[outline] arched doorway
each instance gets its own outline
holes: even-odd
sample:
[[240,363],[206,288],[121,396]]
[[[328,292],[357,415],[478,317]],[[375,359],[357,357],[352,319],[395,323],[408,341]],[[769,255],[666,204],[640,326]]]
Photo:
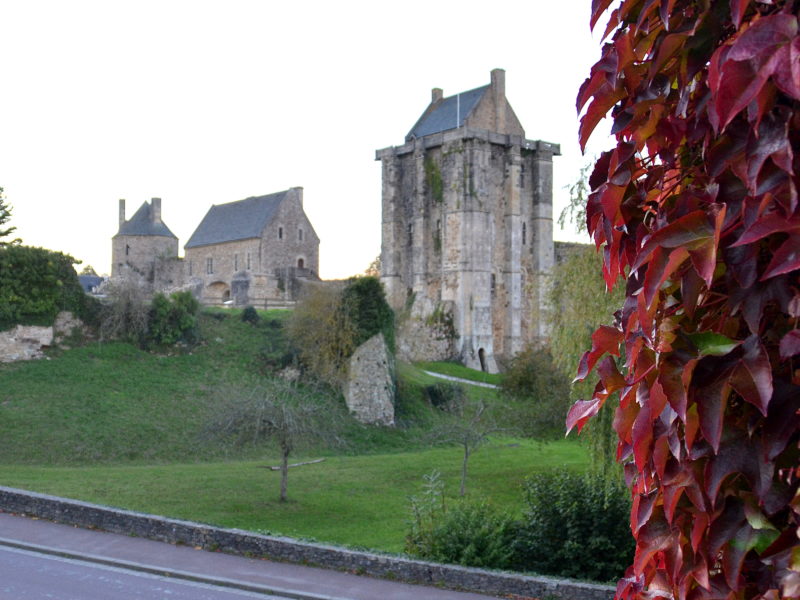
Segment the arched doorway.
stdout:
[[303,269],[304,267],[304,259],[302,258],[298,258],[297,263],[297,268],[299,269]]
[[480,361],[481,370],[484,372],[488,371],[487,370],[486,361],[485,350],[481,347],[478,352],[479,361]]

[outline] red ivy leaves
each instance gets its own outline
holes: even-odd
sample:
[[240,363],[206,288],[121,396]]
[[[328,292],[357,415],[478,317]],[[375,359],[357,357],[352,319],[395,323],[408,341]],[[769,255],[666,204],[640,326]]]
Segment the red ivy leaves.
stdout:
[[[636,560],[617,587],[619,598],[775,598],[800,594],[800,466],[800,210],[798,200],[800,174],[800,0],[620,0],[611,12],[602,55],[578,94],[582,148],[601,119],[610,113],[617,145],[600,157],[591,176],[586,225],[604,256],[604,276],[610,289],[620,277],[626,280],[627,297],[615,327],[603,326],[592,337],[592,347],[581,360],[577,378],[585,378],[595,366],[600,378],[592,398],[576,403],[568,415],[567,427],[580,429],[612,398],[618,398],[613,425],[619,436],[618,458],[625,462],[633,496],[632,529],[637,540]],[[592,0],[592,28],[608,9],[612,0]]]

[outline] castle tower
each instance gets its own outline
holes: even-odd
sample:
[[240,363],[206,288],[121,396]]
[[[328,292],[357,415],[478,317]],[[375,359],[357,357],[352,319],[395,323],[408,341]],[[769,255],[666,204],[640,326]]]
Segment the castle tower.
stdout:
[[161,198],[152,198],[150,202],[144,202],[129,220],[125,220],[125,199],[119,199],[119,230],[112,240],[112,278],[121,276],[131,272],[135,273],[152,283],[156,276],[157,263],[162,259],[178,257],[178,239],[163,222],[161,216]]
[[558,144],[525,139],[525,133],[505,95],[505,71],[495,68],[489,85],[444,98],[440,88],[433,88],[431,103],[400,145],[375,152],[382,165],[382,229],[381,274],[390,303],[397,309],[411,304],[418,315],[435,315],[449,310],[456,333],[455,348],[461,360],[468,366],[496,373],[497,359],[511,357],[529,342],[544,340],[548,334],[544,314],[547,280],[554,261],[552,209],[552,157],[561,154]]

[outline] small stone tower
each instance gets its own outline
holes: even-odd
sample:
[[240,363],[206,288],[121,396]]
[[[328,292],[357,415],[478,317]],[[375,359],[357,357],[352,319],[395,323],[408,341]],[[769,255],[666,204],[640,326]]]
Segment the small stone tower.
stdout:
[[529,342],[544,340],[547,334],[544,312],[547,277],[554,263],[552,208],[552,157],[561,154],[558,144],[525,139],[525,132],[505,96],[505,71],[494,69],[489,85],[445,98],[440,88],[433,88],[431,103],[411,130],[403,145],[377,150],[376,159],[382,163],[382,230],[381,275],[391,304],[396,308],[412,305],[412,313],[429,320],[444,316],[453,323],[455,354],[469,367],[495,372],[498,368],[496,358],[511,357]]
[[161,216],[161,198],[152,198],[150,202],[144,202],[129,221],[125,219],[125,199],[119,199],[119,230],[112,240],[112,277],[118,277],[133,272],[152,284],[158,277],[160,263],[175,261],[164,259],[175,259],[178,255],[178,239],[163,222]]

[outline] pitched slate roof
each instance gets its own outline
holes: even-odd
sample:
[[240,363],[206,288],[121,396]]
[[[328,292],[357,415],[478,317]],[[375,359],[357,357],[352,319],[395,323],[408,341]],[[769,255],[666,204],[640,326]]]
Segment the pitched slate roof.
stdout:
[[468,116],[478,103],[490,86],[489,85],[444,98],[435,105],[432,110],[426,111],[414,126],[407,136],[407,140],[444,131],[462,126]]
[[162,221],[154,222],[151,213],[152,207],[150,203],[144,202],[132,217],[121,225],[116,235],[162,236],[177,238]]
[[259,237],[267,224],[271,221],[288,192],[287,190],[267,195],[247,198],[243,200],[212,206],[184,247],[188,248],[252,238]]

